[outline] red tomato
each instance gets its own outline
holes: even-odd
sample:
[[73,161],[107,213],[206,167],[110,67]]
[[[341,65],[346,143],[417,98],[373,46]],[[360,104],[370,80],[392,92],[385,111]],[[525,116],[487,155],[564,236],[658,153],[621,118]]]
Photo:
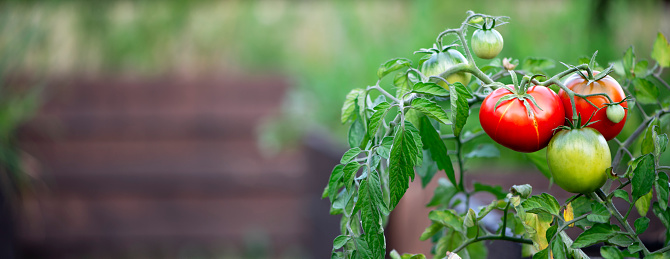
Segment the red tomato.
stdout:
[[496,102],[504,96],[515,94],[504,88],[500,88],[494,91],[484,99],[480,109],[480,120],[483,129],[493,140],[502,145],[513,150],[521,152],[535,152],[547,146],[556,128],[564,124],[565,120],[565,111],[558,95],[548,88],[541,86],[532,86],[526,91],[529,95],[533,96],[539,108],[529,99],[525,101],[532,110],[532,116],[528,115],[527,109],[523,102],[517,98],[501,102],[495,110]]
[[[607,109],[603,108],[599,110],[591,105],[583,98],[575,97],[575,104],[577,112],[581,117],[581,124],[584,125],[595,112],[590,122],[596,122],[588,126],[597,130],[604,136],[606,140],[610,140],[617,136],[623,128],[625,124],[627,116],[627,109],[624,109],[625,114],[621,122],[615,123],[608,119],[607,114]],[[625,94],[618,82],[609,76],[603,78],[588,85],[588,80],[582,78],[579,74],[575,73],[566,79],[565,86],[579,94],[586,95],[600,93],[605,93],[611,98],[613,102],[620,102],[625,98]],[[566,118],[571,119],[573,115],[569,95],[561,89],[559,95],[564,105]],[[603,96],[593,96],[586,98],[598,107],[602,107],[610,101]],[[619,104],[624,108],[628,107],[627,102]],[[594,75],[599,74],[595,70]]]

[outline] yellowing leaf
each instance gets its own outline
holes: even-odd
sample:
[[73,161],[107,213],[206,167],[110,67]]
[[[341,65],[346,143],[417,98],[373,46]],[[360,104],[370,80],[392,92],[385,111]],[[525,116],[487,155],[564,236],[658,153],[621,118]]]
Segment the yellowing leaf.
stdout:
[[653,51],[652,49],[651,57],[657,61],[660,66],[665,67],[670,67],[670,45],[666,38],[663,34],[659,32],[656,40],[653,46]]
[[[574,214],[573,209],[571,203],[567,203],[566,207],[563,212],[563,216],[565,221],[567,222],[573,220],[574,218]],[[568,226],[570,227],[574,227],[575,224],[573,223]]]

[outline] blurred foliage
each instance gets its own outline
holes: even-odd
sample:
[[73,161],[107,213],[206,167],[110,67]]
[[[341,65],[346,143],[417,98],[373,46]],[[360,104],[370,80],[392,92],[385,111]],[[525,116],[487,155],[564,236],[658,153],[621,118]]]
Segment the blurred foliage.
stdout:
[[[296,85],[286,97],[280,116],[268,119],[259,129],[261,144],[268,150],[274,150],[296,141],[308,131],[323,131],[344,143],[346,126],[339,124],[340,106],[347,92],[353,88],[374,84],[376,71],[379,65],[392,57],[402,56],[411,57],[414,50],[432,45],[434,35],[445,28],[461,22],[467,10],[511,17],[510,24],[498,28],[506,41],[500,57],[545,57],[573,64],[599,50],[598,60],[602,63],[620,59],[624,50],[634,44],[638,57],[648,57],[657,31],[670,35],[670,18],[667,14],[667,3],[652,0],[638,1],[573,0],[535,1],[363,1],[240,1],[171,1],[12,1],[0,3],[0,48],[7,50],[18,34],[33,33],[36,39],[29,43],[17,42],[28,50],[12,61],[14,66],[23,70],[44,70],[50,73],[135,73],[146,74],[236,71],[242,69],[245,75],[276,73],[288,74]],[[467,124],[470,129],[477,126],[474,115]],[[561,68],[547,70],[552,74]]]

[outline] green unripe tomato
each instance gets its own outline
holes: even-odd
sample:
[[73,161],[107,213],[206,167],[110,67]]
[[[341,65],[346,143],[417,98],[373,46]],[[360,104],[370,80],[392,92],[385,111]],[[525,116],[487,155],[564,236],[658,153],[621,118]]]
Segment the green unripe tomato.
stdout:
[[497,30],[493,29],[477,29],[473,34],[471,44],[473,51],[478,58],[487,59],[491,59],[497,56],[501,52],[504,43],[501,34]]
[[[419,70],[423,74],[427,77],[434,76],[438,76],[450,68],[458,64],[464,63],[468,63],[466,58],[458,51],[450,48],[443,52],[436,53],[432,53],[428,59],[422,63]],[[467,86],[471,78],[471,74],[464,72],[459,72],[448,75],[445,79],[450,83],[459,82]],[[446,89],[449,89],[448,85],[441,80],[436,83]]]
[[569,130],[562,130],[555,134],[551,140],[547,148],[547,162],[555,183],[566,191],[574,193],[589,193],[594,191],[603,186],[607,179],[607,170],[611,165],[611,154],[607,143],[604,137],[597,130],[586,127],[585,128]]
[[606,109],[606,114],[608,119],[614,123],[618,123],[623,120],[623,119],[626,114],[624,109],[621,105],[617,104],[615,105],[609,105]]

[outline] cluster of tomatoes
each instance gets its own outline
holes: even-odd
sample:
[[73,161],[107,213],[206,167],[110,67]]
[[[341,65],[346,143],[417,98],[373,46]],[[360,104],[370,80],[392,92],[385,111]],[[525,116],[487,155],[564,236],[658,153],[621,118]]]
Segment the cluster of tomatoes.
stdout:
[[[577,72],[564,80],[564,85],[580,97],[574,97],[575,110],[578,114],[580,125],[572,125],[573,109],[570,95],[562,89],[557,93],[547,87],[538,85],[516,86],[511,85],[494,90],[482,102],[479,115],[483,130],[496,142],[506,147],[519,152],[535,152],[547,147],[547,160],[555,183],[567,191],[577,193],[585,193],[594,191],[602,186],[607,178],[607,170],[611,164],[611,156],[607,141],[612,139],[620,133],[625,123],[627,115],[627,105],[624,92],[618,82],[608,75],[594,81],[595,72],[586,76],[582,73]],[[462,63],[467,63],[467,59],[458,51],[450,47],[440,50],[434,49],[432,54],[420,65],[421,72],[428,77],[440,75],[450,67]],[[480,28],[473,33],[471,44],[473,52],[480,58],[490,59],[498,55],[502,49],[503,43],[502,36],[494,28]],[[468,72],[457,72],[446,76],[445,80],[451,83],[460,82],[467,86],[471,76]],[[448,88],[445,82],[439,82],[443,87]]]

